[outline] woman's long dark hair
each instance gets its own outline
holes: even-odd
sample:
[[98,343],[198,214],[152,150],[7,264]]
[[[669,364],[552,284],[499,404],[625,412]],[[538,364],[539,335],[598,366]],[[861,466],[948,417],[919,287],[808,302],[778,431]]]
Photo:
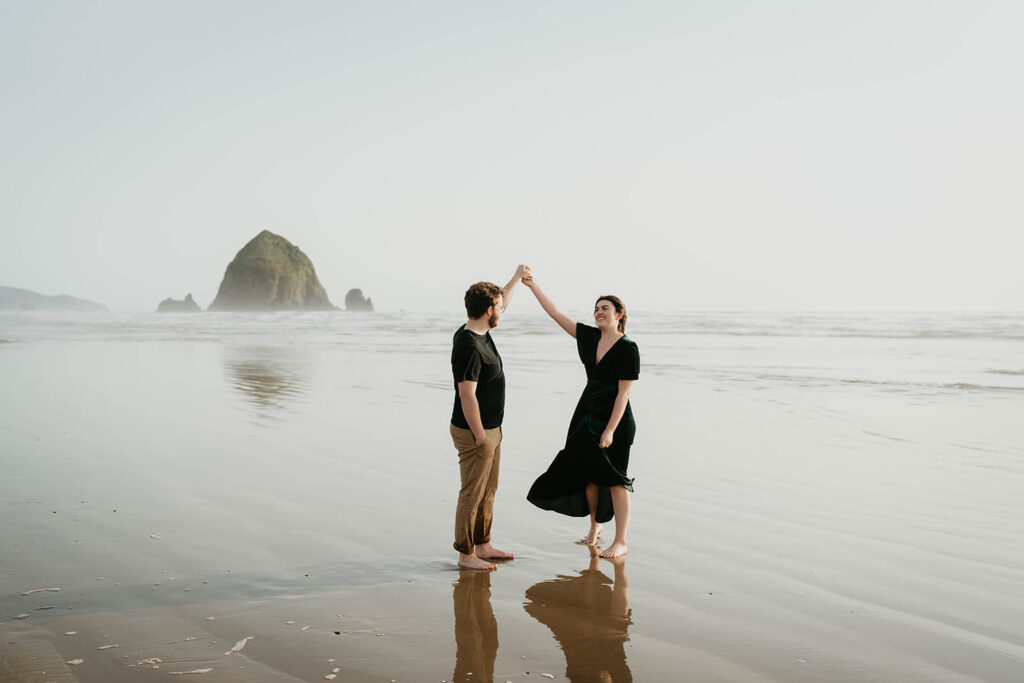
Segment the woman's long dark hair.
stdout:
[[595,303],[595,307],[600,301],[605,300],[609,301],[613,306],[615,308],[616,312],[621,314],[621,317],[618,322],[618,331],[624,334],[627,317],[627,313],[625,305],[619,298],[613,295],[601,295]]

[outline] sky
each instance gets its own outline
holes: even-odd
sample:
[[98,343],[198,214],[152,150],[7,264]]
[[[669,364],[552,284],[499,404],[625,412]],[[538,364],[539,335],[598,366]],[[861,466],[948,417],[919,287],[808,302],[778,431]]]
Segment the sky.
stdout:
[[531,265],[537,282],[566,310],[587,312],[598,294],[618,294],[633,310],[1024,310],[1024,88],[1020,88],[1024,3],[973,0],[620,2],[371,2],[227,0],[0,0],[0,284],[100,301],[115,310],[149,311],[163,298],[191,293],[204,308],[213,300],[227,264],[244,244],[264,228],[284,236],[307,253],[334,304],[357,286],[382,310],[458,310],[466,286],[481,279],[505,284],[519,262]]

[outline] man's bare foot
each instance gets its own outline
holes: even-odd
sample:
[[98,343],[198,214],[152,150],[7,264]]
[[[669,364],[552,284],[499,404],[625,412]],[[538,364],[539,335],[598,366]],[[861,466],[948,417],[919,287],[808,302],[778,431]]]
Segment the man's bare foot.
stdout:
[[481,559],[474,554],[464,554],[460,553],[459,566],[464,568],[489,571],[498,569],[496,565]]
[[603,530],[603,525],[595,523],[592,526],[589,533],[582,539],[578,542],[583,544],[592,546],[595,545],[599,545],[600,541],[600,535]]
[[600,557],[610,559],[624,557],[627,553],[627,547],[625,543],[618,542],[614,543],[600,554]]
[[476,545],[475,552],[476,556],[481,559],[487,559],[494,560],[498,559],[503,560],[509,560],[514,559],[514,554],[509,553],[495,548],[489,543]]

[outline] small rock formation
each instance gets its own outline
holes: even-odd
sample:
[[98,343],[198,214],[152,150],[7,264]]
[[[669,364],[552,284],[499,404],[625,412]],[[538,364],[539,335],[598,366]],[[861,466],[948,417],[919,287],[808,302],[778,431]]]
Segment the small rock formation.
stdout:
[[283,237],[264,230],[242,248],[228,266],[216,297],[209,307],[208,311],[329,310],[335,310],[317,276],[312,262],[301,250]]
[[160,302],[158,306],[157,312],[164,313],[170,312],[173,313],[181,312],[188,313],[199,312],[202,310],[194,300],[191,293],[188,293],[184,300],[175,300],[170,297]]
[[345,298],[345,306],[347,311],[368,311],[372,312],[374,310],[373,306],[372,299],[364,297],[361,289],[355,288],[348,291]]

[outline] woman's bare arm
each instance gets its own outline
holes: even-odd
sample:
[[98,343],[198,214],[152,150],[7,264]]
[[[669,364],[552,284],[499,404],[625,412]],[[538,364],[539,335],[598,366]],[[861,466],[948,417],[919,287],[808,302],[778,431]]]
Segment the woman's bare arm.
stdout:
[[614,432],[624,415],[631,391],[634,380],[618,380],[618,391],[608,423],[600,438],[599,443],[599,448],[606,448],[611,445]]
[[532,274],[528,272],[521,280],[534,294],[538,302],[548,315],[565,331],[574,338],[576,337],[576,322],[562,311],[543,291],[534,280]]

